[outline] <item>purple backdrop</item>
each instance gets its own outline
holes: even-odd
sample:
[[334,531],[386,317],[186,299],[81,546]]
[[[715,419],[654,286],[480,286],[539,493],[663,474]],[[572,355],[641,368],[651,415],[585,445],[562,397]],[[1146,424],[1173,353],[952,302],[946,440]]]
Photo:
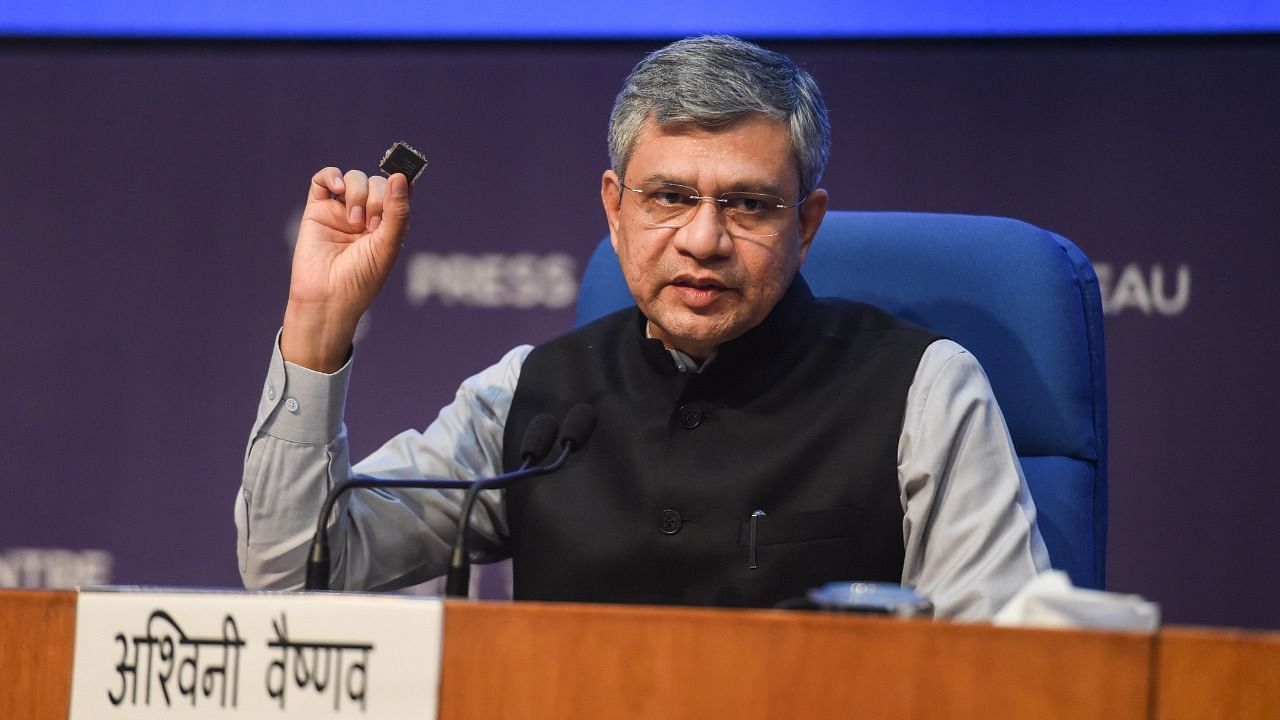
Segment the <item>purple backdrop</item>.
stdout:
[[[575,278],[604,228],[597,201],[608,107],[625,72],[656,44],[129,44],[10,42],[0,48],[0,231],[8,281],[0,285],[5,392],[0,432],[6,497],[0,514],[0,586],[91,582],[236,585],[231,509],[246,437],[287,289],[290,236],[311,172],[325,164],[371,169],[390,139],[406,139],[427,151],[433,164],[416,190],[414,222],[406,253],[363,330],[349,411],[354,449],[360,455],[400,428],[427,424],[460,381],[516,343],[542,340],[570,327]],[[1109,587],[1158,599],[1169,621],[1280,627],[1280,584],[1271,555],[1280,545],[1274,409],[1280,398],[1267,366],[1278,356],[1275,230],[1280,224],[1278,40],[778,43],[816,74],[830,102],[836,142],[826,184],[836,208],[926,210],[1012,215],[1074,239],[1099,265],[1107,304],[1112,456]]]

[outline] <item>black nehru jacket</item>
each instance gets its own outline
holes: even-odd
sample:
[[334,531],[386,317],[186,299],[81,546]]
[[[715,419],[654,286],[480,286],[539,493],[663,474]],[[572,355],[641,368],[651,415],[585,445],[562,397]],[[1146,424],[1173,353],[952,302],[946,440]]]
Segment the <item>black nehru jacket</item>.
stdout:
[[[769,607],[823,583],[836,580],[900,581],[904,552],[896,464],[906,396],[923,351],[937,337],[866,304],[815,298],[799,276],[762,324],[721,347],[702,373],[682,373],[659,341],[645,338],[645,317],[633,306],[533,349],[524,362],[504,435],[504,467],[517,467],[520,441],[531,418],[544,411],[562,419],[573,405],[584,401],[597,409],[598,423],[586,446],[557,473],[507,490],[515,594],[518,599]],[[751,568],[749,517],[759,509],[755,568]]]

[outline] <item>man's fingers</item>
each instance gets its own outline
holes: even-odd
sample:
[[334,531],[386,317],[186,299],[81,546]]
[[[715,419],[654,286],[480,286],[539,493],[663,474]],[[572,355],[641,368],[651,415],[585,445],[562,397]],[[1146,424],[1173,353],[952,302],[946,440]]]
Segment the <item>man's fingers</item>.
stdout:
[[308,197],[308,202],[329,200],[336,195],[342,195],[345,190],[345,184],[340,169],[330,166],[317,171],[312,177]]
[[366,219],[368,232],[374,232],[381,223],[387,189],[387,178],[382,176],[370,176],[369,181],[369,193],[366,205]]
[[345,232],[349,232],[346,203],[346,194],[349,188],[340,169],[331,166],[319,170],[312,176],[308,194],[307,207],[303,216],[319,221],[322,225]]
[[308,200],[308,215],[337,230],[349,233],[374,232],[381,229],[378,236],[391,239],[398,246],[408,223],[410,187],[403,173],[395,173],[390,179],[379,176],[370,177],[357,170],[350,170],[345,173],[335,167],[325,167],[312,177]]
[[366,216],[366,205],[369,193],[369,179],[363,172],[356,170],[349,170],[344,176],[345,191],[343,197],[346,213],[346,218],[353,231],[358,231],[364,229]]
[[373,176],[368,179],[368,193],[366,203],[366,215],[368,219],[381,215],[383,211],[387,187],[387,178],[382,176]]

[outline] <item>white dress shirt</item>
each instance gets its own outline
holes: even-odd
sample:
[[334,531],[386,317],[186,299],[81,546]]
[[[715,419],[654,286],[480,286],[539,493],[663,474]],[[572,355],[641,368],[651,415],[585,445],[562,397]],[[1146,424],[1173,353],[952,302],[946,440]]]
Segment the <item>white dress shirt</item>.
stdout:
[[[982,368],[973,356],[951,340],[937,340],[925,350],[908,393],[897,458],[905,558],[900,581],[932,600],[938,617],[978,620],[990,618],[1022,585],[1049,566],[1048,554],[1035,522],[1035,510],[1004,420]],[[492,366],[464,381],[453,400],[424,431],[404,430],[352,469],[343,414],[352,362],[332,374],[317,373],[282,360],[277,340],[245,459],[244,473],[235,508],[240,571],[246,588],[292,589],[302,587],[305,559],[321,505],[329,489],[354,473],[390,478],[433,477],[472,479],[501,474],[504,424],[529,346],[516,347]],[[462,491],[401,490],[347,492],[330,519],[334,587],[368,590],[409,586],[446,572]],[[472,524],[482,540],[481,552],[500,558],[507,531],[501,491],[482,492]]]

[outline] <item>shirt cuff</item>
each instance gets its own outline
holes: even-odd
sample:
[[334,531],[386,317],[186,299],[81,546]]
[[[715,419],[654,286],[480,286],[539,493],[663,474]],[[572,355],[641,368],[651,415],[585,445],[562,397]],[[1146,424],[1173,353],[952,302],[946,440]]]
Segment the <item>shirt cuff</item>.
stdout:
[[291,442],[318,444],[328,443],[337,437],[342,427],[346,397],[352,363],[352,357],[338,370],[330,374],[317,372],[284,360],[279,347],[278,333],[259,404],[258,420],[254,429],[254,435],[267,435]]

